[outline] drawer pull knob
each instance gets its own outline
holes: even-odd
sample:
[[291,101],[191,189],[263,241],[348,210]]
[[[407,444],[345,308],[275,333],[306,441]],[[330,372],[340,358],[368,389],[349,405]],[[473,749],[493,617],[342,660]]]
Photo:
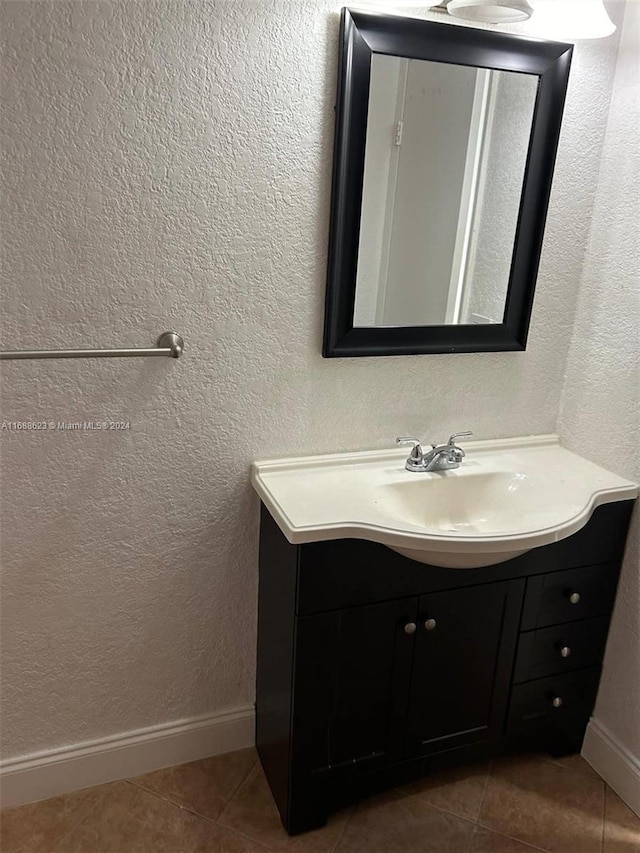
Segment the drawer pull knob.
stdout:
[[563,646],[560,650],[561,657],[566,658],[568,658],[571,654],[571,648],[567,646]]
[[404,627],[404,632],[409,635],[410,635],[416,632],[417,626],[415,622],[408,622]]
[[435,629],[437,624],[436,620],[432,618],[430,618],[425,621],[424,626],[427,631],[431,631]]
[[557,697],[553,697],[552,704],[554,708],[558,708],[562,706],[563,704],[563,699],[560,697],[555,696]]
[[576,592],[572,592],[569,597],[569,600],[572,605],[576,605],[580,602],[581,598],[580,594]]

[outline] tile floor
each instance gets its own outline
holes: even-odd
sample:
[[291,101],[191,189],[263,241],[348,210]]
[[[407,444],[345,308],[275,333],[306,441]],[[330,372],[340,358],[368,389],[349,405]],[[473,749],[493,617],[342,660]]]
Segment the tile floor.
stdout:
[[334,815],[325,828],[292,839],[283,831],[265,779],[253,748],[93,788],[1,813],[1,853],[264,853],[269,850],[284,853],[527,853],[640,853],[640,821],[579,756],[558,760],[534,756],[511,757],[454,771],[442,772],[358,804],[355,808]]

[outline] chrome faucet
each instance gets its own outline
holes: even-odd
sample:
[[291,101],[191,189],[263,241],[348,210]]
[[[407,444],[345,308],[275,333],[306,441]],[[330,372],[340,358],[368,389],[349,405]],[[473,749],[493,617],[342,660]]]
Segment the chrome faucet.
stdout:
[[435,472],[458,468],[465,456],[464,450],[456,445],[456,438],[472,436],[473,432],[467,431],[452,434],[446,445],[431,445],[431,449],[424,451],[419,440],[408,437],[397,437],[396,444],[412,444],[413,447],[404,467],[409,471],[420,472]]

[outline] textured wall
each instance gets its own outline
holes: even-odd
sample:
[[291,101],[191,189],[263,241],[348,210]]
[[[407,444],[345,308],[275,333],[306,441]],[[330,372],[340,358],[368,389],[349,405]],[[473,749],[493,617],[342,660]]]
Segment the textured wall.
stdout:
[[3,344],[10,347],[152,343],[159,332],[175,326],[188,344],[182,360],[32,361],[3,364],[2,420],[130,420],[132,429],[121,433],[1,432],[3,468],[3,729],[5,758],[250,702],[253,696],[257,567],[257,502],[248,485],[248,465],[256,457],[387,446],[402,432],[439,440],[455,429],[473,429],[479,438],[554,430],[613,77],[617,38],[586,45],[576,53],[527,353],[322,360],[320,351],[331,168],[338,4],[316,0],[72,3],[60,1],[0,4],[2,42],[3,222]]
[[[638,75],[639,6],[634,3],[627,6],[621,38],[620,51],[593,214],[559,420],[559,430],[570,447],[622,475],[640,482],[640,405],[638,400],[640,352],[640,293],[638,285],[640,250],[638,227],[640,220],[640,157],[638,151],[639,102]],[[637,508],[624,562],[595,715],[640,760],[640,553]]]

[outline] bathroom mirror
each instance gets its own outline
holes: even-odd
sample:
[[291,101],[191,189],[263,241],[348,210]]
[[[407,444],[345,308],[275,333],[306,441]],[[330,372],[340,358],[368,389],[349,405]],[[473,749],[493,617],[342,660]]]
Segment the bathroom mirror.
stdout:
[[525,348],[573,46],[457,26],[342,9],[342,20],[324,345],[325,357],[514,350]]

